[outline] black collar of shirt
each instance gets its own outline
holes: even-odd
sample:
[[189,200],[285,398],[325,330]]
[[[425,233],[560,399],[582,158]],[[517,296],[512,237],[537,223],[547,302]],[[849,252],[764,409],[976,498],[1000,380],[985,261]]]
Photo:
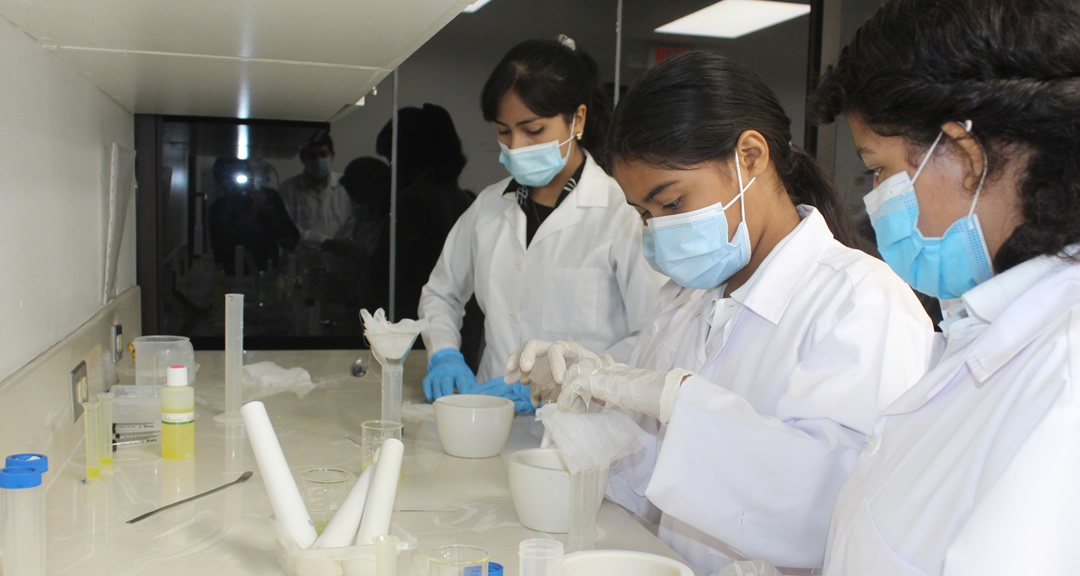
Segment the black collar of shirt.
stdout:
[[[515,193],[517,201],[522,210],[528,209],[530,205],[530,187],[518,183],[515,179],[512,179],[502,194]],[[576,187],[580,181],[586,164],[588,160],[586,158],[567,182],[555,203],[556,209],[561,203]]]

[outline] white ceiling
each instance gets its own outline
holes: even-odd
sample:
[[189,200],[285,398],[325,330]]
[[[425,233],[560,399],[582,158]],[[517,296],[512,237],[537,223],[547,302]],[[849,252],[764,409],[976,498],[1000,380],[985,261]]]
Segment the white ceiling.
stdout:
[[472,0],[226,0],[0,0],[0,14],[52,50],[132,113],[144,113],[325,121],[344,112],[467,6]]

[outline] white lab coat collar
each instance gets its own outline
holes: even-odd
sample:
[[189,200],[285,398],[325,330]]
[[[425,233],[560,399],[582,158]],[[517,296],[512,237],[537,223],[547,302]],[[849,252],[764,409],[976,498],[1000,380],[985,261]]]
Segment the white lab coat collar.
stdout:
[[918,410],[952,384],[956,376],[937,373],[941,370],[958,370],[965,364],[975,382],[983,383],[1007,364],[1049,327],[1061,318],[1063,312],[1080,305],[1080,263],[1051,256],[1041,256],[1015,266],[970,290],[961,297],[970,317],[987,325],[965,350],[957,352],[956,361],[942,363],[883,412],[883,416],[901,414]]
[[982,334],[973,342],[965,356],[966,363],[976,381],[983,382],[1007,363],[1059,318],[1062,312],[1080,304],[1080,265],[1055,256],[1041,256],[1015,266],[968,291],[962,297],[970,315],[990,324]]
[[[580,180],[564,201],[548,216],[537,230],[532,240],[534,244],[559,231],[582,221],[584,216],[579,209],[609,206],[609,180],[604,172],[588,153],[583,151],[585,155],[585,166]],[[502,214],[513,226],[522,249],[526,250],[526,220],[514,194],[503,194],[503,200],[506,205]],[[508,178],[496,186],[504,187],[510,183]]]
[[732,298],[754,313],[775,325],[779,323],[792,298],[828,246],[835,241],[822,215],[814,207],[798,206],[802,220],[772,251],[744,286],[732,293]]

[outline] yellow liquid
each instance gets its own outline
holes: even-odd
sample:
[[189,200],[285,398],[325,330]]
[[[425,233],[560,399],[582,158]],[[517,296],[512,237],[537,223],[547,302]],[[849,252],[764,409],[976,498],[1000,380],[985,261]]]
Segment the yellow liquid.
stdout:
[[113,459],[110,455],[110,457],[101,457],[100,459],[100,463],[101,467],[111,467],[113,464]]
[[178,460],[194,457],[195,453],[194,428],[194,422],[179,424],[166,423],[162,422],[162,458]]
[[100,468],[96,467],[87,467],[87,480],[96,480],[100,479],[101,474],[100,472]]

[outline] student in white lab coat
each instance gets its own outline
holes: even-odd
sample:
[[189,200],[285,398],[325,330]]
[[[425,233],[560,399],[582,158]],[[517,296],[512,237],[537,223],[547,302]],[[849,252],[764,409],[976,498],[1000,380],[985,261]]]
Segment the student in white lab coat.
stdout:
[[[429,401],[454,392],[499,394],[514,399],[520,412],[532,411],[528,387],[517,381],[509,388],[502,385],[505,362],[510,353],[531,338],[578,340],[593,348],[626,360],[636,335],[657,312],[659,288],[664,279],[649,267],[640,250],[641,229],[634,211],[627,205],[618,186],[594,160],[610,115],[610,105],[594,61],[565,36],[559,41],[530,40],[513,47],[497,66],[484,87],[481,104],[485,119],[493,123],[502,152],[499,159],[512,176],[483,190],[450,231],[440,257],[422,292],[418,315],[430,322],[422,337],[430,357],[424,388]],[[458,350],[465,304],[474,293],[485,316],[485,348],[475,377]]]
[[614,176],[646,224],[643,249],[654,266],[672,278],[662,291],[662,311],[638,341],[627,366],[578,350],[569,360],[542,343],[528,343],[510,365],[534,370],[544,355],[555,380],[563,382],[559,408],[594,399],[634,412],[656,441],[652,447],[615,465],[610,474],[608,497],[653,521],[659,507],[659,535],[700,571],[708,575],[736,559],[762,557],[803,574],[821,566],[834,497],[866,443],[879,412],[918,380],[927,365],[933,328],[911,289],[882,262],[841,243],[852,238],[839,194],[809,156],[791,144],[790,122],[771,90],[749,68],[718,54],[695,52],[673,58],[649,70],[621,101],[613,119],[610,143]]
[[942,298],[944,346],[936,363],[916,386],[887,408],[837,500],[830,529],[825,574],[851,576],[1070,574],[1080,565],[1080,263],[1076,259],[1080,241],[1080,4],[1073,0],[892,0],[863,25],[822,82],[812,107],[822,121],[845,115],[863,160],[875,174],[875,189],[864,198],[883,258],[915,289]]

